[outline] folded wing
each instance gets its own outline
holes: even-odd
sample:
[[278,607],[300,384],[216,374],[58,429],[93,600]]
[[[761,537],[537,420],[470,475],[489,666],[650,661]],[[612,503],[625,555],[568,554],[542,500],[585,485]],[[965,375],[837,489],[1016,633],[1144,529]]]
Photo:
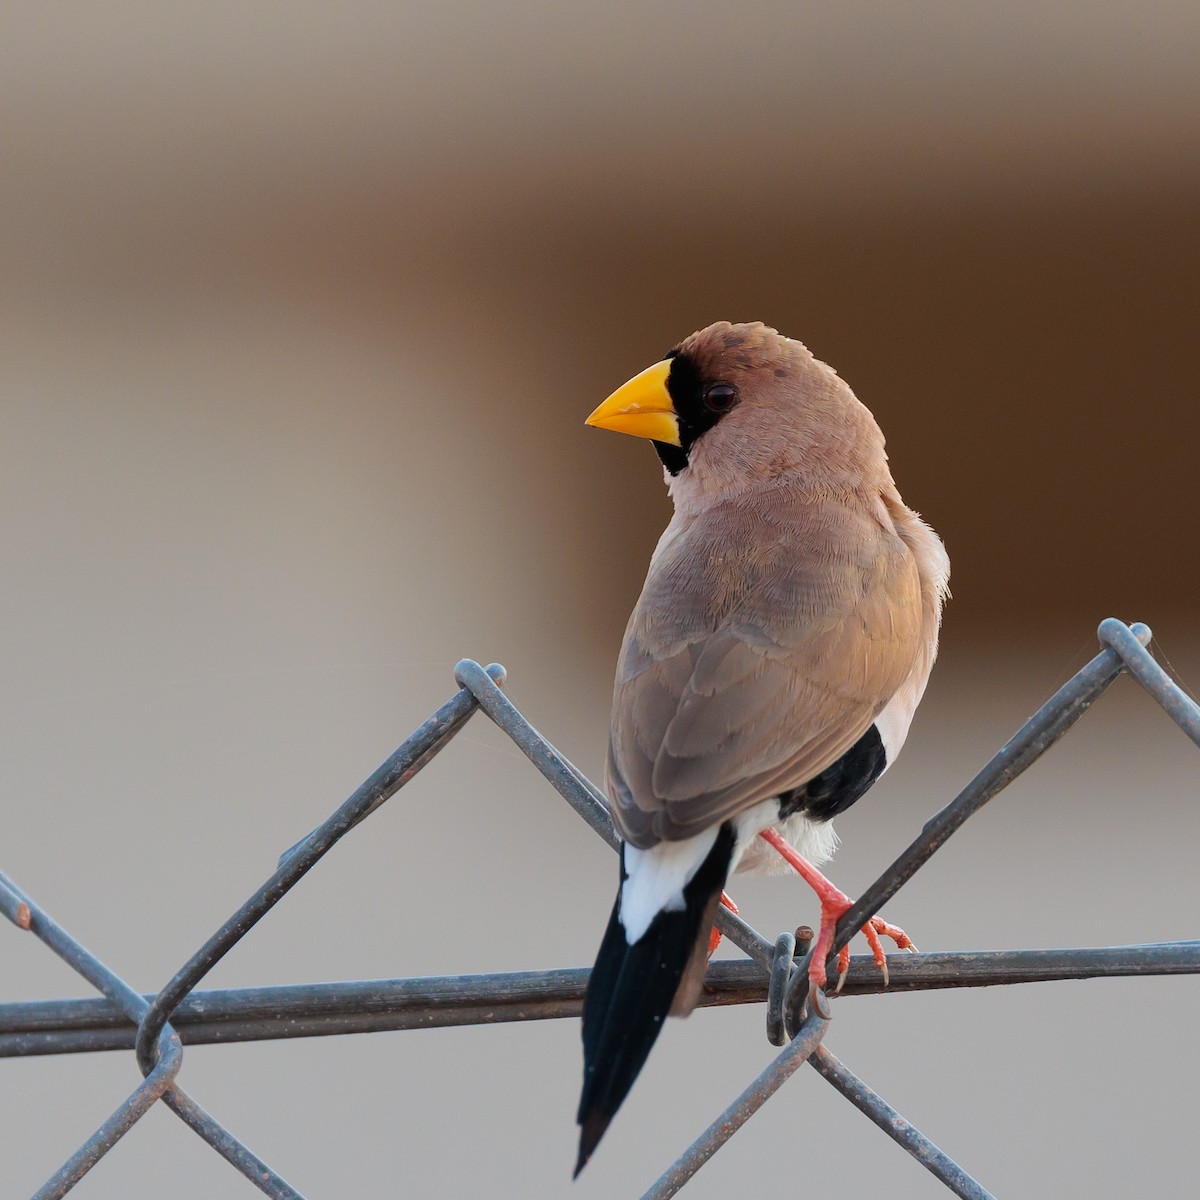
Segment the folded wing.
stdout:
[[770,489],[757,503],[715,506],[663,540],[627,629],[616,683],[607,775],[615,819],[624,837],[639,848],[687,837],[808,780],[834,762],[858,740],[913,669],[921,644],[922,598],[915,560],[883,510],[856,497],[813,496]]

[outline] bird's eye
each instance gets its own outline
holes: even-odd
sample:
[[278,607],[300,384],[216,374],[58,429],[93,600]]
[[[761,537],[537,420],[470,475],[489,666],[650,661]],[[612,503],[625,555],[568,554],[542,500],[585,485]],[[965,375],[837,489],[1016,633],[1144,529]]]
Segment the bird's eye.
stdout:
[[708,387],[704,394],[704,404],[711,411],[718,414],[726,413],[735,406],[738,400],[738,392],[734,386],[726,382],[716,382]]

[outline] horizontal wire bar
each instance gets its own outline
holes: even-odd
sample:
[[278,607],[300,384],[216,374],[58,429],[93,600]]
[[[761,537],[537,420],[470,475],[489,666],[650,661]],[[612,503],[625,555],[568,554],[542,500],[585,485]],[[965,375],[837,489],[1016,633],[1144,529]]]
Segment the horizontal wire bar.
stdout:
[[809,1059],[810,1064],[845,1097],[952,1191],[963,1200],[994,1200],[993,1195],[968,1174],[954,1161],[903,1117],[823,1046],[818,1046]]
[[675,1195],[718,1150],[744,1125],[818,1047],[830,1023],[814,1012],[810,1014],[797,1035],[732,1103],[727,1107],[643,1195],[642,1200],[664,1200]]
[[[210,1044],[578,1017],[590,971],[577,968],[532,972],[356,981],[191,992],[171,1020],[184,1044]],[[886,987],[870,955],[853,956],[841,997],[1098,978],[1200,974],[1200,940],[1116,947],[888,955],[890,986]],[[0,1058],[127,1049],[133,1045],[135,1025],[103,998],[0,1003]],[[714,1007],[764,1002],[769,978],[755,962],[717,961],[708,968],[700,1005]]]

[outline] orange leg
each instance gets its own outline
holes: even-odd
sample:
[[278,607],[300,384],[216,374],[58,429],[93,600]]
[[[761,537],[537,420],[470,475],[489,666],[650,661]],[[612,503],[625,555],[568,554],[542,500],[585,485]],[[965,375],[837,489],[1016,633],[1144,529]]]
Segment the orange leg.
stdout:
[[[853,902],[795,850],[776,829],[768,829],[759,833],[815,891],[821,906],[820,930],[813,949],[809,968],[810,986],[824,989],[826,984],[825,962],[831,948],[836,925],[841,916],[852,907]],[[901,949],[915,950],[913,943],[904,931],[879,917],[872,917],[861,929],[870,946],[876,966],[882,971],[885,987],[888,981],[888,968],[879,935],[887,936]],[[849,964],[849,949],[843,946],[838,955],[839,980],[835,992],[841,989]]]
[[[710,958],[720,944],[722,936],[715,924],[710,933],[708,948],[708,955]],[[738,907],[730,897],[722,890],[720,903],[736,915],[740,911]]]

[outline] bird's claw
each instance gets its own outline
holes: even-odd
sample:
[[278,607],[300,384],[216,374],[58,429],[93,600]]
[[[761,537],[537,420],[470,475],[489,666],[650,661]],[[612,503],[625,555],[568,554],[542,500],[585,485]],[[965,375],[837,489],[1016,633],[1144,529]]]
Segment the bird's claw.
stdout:
[[812,986],[809,993],[809,1001],[813,1009],[822,1020],[828,1021],[832,1019],[832,1012],[829,1006],[827,997],[822,987]]
[[836,986],[833,993],[838,996],[841,992],[848,973],[850,960],[849,950],[848,946],[842,948],[838,954],[838,968],[839,972]]

